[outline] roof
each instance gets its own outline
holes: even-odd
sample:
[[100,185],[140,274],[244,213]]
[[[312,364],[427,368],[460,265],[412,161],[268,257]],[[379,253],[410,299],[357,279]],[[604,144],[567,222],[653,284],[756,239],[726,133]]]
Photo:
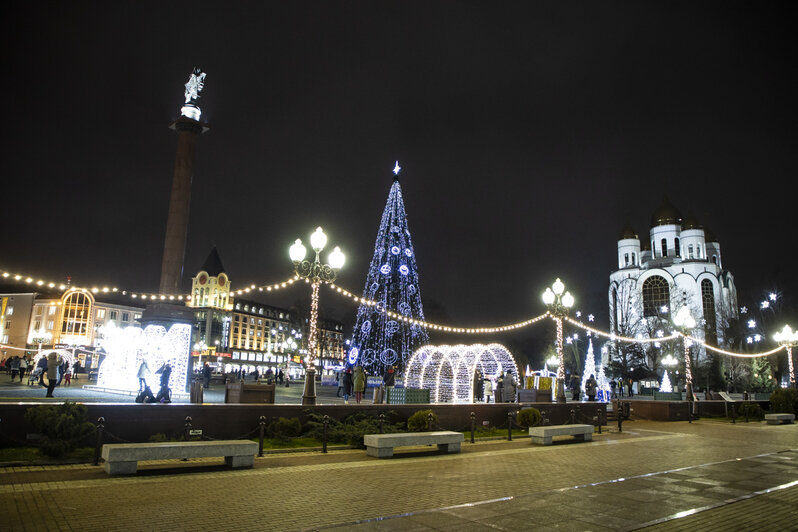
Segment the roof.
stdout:
[[223,266],[218,252],[216,247],[214,246],[203,264],[201,271],[207,272],[211,277],[215,277],[222,273],[226,272]]
[[673,206],[667,196],[663,196],[662,203],[651,216],[651,227],[656,227],[659,225],[679,225],[682,221],[682,215],[677,208]]

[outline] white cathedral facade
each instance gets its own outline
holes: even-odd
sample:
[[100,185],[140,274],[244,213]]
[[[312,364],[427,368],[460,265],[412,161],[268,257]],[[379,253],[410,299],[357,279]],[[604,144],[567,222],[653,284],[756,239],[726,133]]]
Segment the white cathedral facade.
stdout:
[[[624,228],[618,241],[618,268],[610,274],[609,305],[611,331],[617,335],[635,338],[654,338],[663,334],[668,336],[674,328],[673,317],[685,304],[698,324],[692,335],[703,340],[710,345],[722,345],[723,331],[730,318],[738,316],[737,296],[733,275],[723,267],[720,244],[712,233],[701,226],[693,215],[683,219],[679,211],[665,198],[662,204],[652,215],[649,233],[642,241],[630,226]],[[701,347],[693,353],[698,358],[707,354]]]

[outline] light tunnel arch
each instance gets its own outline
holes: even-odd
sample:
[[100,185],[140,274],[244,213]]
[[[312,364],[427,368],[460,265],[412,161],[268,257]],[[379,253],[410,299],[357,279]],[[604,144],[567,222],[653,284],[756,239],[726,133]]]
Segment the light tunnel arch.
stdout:
[[430,401],[434,403],[472,403],[474,395],[474,374],[478,369],[483,376],[495,379],[509,371],[518,383],[519,377],[516,363],[510,352],[501,344],[489,344],[425,346],[418,349],[409,360],[406,372],[406,385],[411,388],[422,388],[430,390]]

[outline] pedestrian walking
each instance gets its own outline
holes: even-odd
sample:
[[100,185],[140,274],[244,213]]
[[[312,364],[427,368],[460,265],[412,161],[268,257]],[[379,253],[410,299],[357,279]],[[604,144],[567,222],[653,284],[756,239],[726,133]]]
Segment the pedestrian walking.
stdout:
[[361,403],[366,386],[366,376],[365,372],[362,367],[359,365],[355,367],[353,375],[353,383],[355,395],[356,403],[359,404]]
[[46,363],[47,367],[46,372],[48,380],[47,391],[46,397],[54,397],[53,392],[59,381],[59,368],[63,362],[63,361],[57,352],[53,351],[47,355]]
[[146,377],[151,371],[145,359],[140,364],[137,372],[137,376],[139,383],[139,392],[143,391],[147,386]]
[[11,360],[10,364],[11,376],[11,382],[13,383],[19,372],[20,364],[20,360],[18,356],[14,356]]
[[20,359],[19,364],[19,381],[22,382],[23,378],[26,373],[28,366],[29,366],[28,361],[26,356],[24,356]]
[[609,385],[611,390],[611,398],[615,398],[617,397],[616,392],[616,383],[614,379],[610,379]]
[[336,397],[342,397],[343,385],[343,379],[344,369],[338,371],[336,376],[337,378],[337,388]]
[[208,362],[205,362],[204,366],[203,367],[203,388],[209,388],[209,385],[211,377],[212,371],[210,366]]
[[37,363],[37,369],[40,369],[39,376],[39,385],[45,387],[44,378],[46,375],[48,364],[48,359],[46,355],[42,355]]

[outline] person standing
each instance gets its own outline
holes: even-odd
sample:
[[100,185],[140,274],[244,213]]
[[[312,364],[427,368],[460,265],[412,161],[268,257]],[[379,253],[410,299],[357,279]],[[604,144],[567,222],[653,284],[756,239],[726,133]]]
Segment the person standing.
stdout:
[[486,404],[489,404],[491,401],[491,397],[493,393],[493,387],[491,379],[489,377],[485,377],[484,381],[485,399]]
[[484,390],[484,380],[481,372],[478,368],[475,372],[474,381],[474,402],[480,402],[483,400]]
[[384,396],[382,399],[383,402],[387,404],[388,402],[388,397],[390,393],[395,387],[395,374],[396,366],[391,365],[387,367],[383,378],[384,390]]
[[611,398],[617,398],[616,391],[616,383],[614,379],[610,379],[609,385],[611,390]]
[[504,402],[515,402],[516,396],[516,384],[517,384],[513,375],[509,370],[505,375],[504,382]]
[[209,389],[209,384],[211,377],[211,368],[208,362],[205,362],[203,368],[203,387],[207,389],[208,387]]
[[137,377],[139,381],[139,392],[143,391],[147,386],[146,378],[150,371],[146,360],[142,360],[137,372]]
[[359,365],[355,367],[353,378],[353,383],[355,395],[356,403],[359,404],[361,403],[366,386],[366,376],[365,372],[362,367]]
[[72,370],[73,378],[78,381],[78,375],[80,371],[81,367],[80,361],[76,360],[73,365]]
[[46,397],[54,397],[53,394],[54,389],[57,385],[59,380],[59,367],[62,362],[61,358],[56,351],[52,351],[47,356],[47,370],[48,384]]
[[37,364],[37,368],[41,368],[41,371],[39,373],[39,385],[46,386],[44,382],[44,377],[46,373],[48,366],[48,356],[41,356]]
[[352,378],[352,373],[350,368],[346,368],[343,372],[342,383],[342,392],[345,404],[348,404],[348,400],[352,392],[353,383]]
[[343,379],[344,369],[341,369],[337,374],[337,388],[336,397],[340,397],[342,396],[343,386]]
[[588,401],[596,401],[596,391],[598,388],[598,382],[596,382],[596,377],[591,373],[585,384],[585,392]]
[[20,364],[20,360],[18,356],[14,356],[11,360],[10,364],[11,374],[11,382],[13,383],[15,379],[19,372]]
[[572,374],[570,381],[570,387],[572,394],[572,400],[579,401],[581,393],[580,378],[576,374]]

